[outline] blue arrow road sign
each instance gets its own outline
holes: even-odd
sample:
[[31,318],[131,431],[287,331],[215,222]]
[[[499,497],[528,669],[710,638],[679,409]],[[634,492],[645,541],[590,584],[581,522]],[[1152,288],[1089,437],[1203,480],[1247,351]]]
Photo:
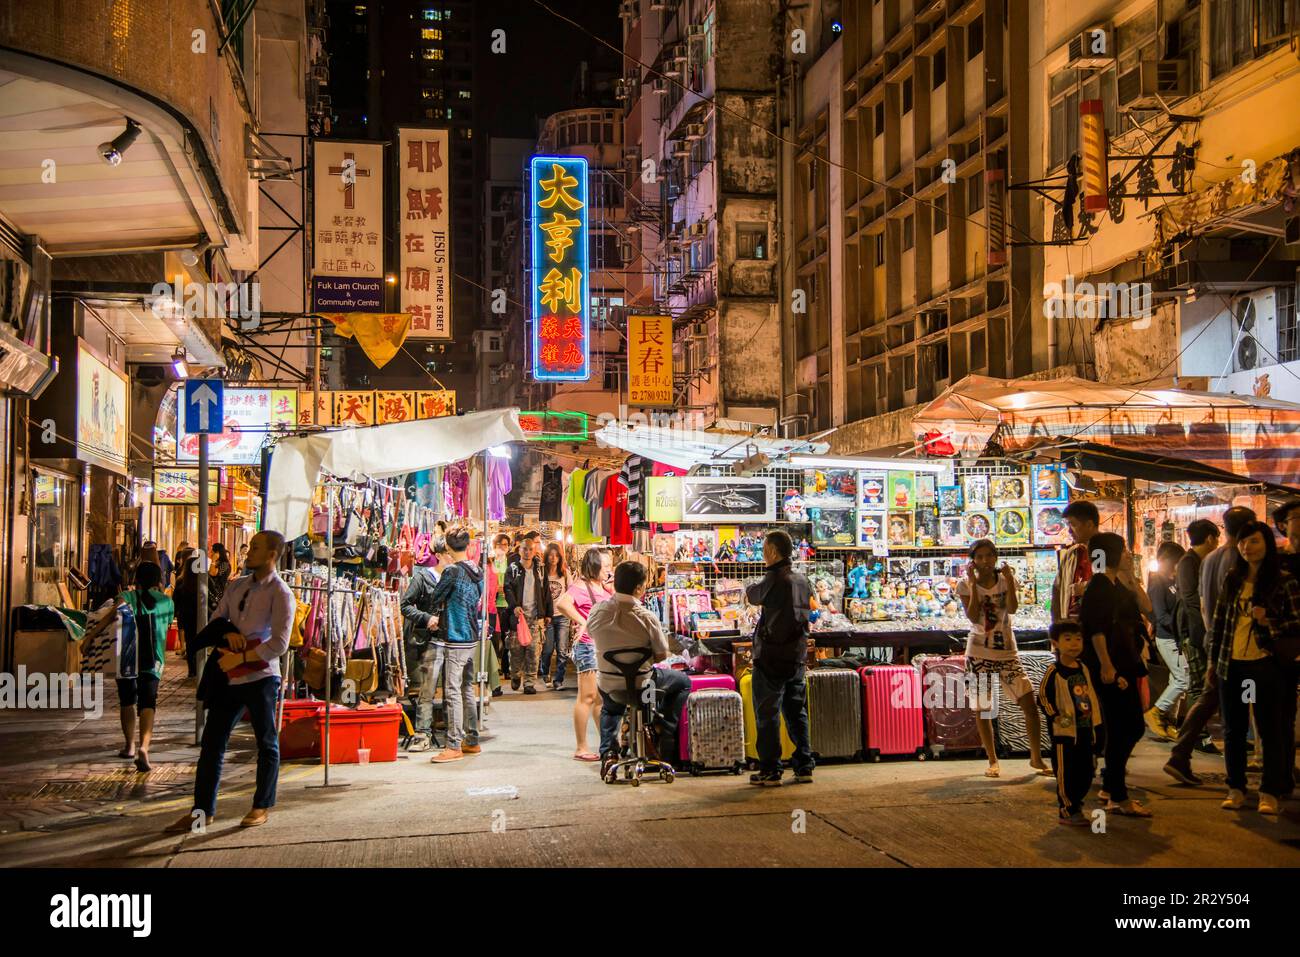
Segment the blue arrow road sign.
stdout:
[[216,379],[202,379],[200,380],[186,380],[184,390],[184,407],[186,433],[191,434],[219,434],[223,432],[224,410],[224,381]]

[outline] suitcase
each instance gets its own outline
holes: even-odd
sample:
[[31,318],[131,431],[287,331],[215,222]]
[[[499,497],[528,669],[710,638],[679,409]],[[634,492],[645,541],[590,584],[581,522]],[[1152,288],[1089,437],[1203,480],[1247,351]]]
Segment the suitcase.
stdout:
[[[688,674],[691,684],[691,695],[698,691],[716,689],[730,691],[735,691],[736,686],[734,677],[727,674]],[[690,694],[683,705],[679,719],[679,758],[684,767],[689,765],[689,702]]]
[[807,672],[807,694],[811,748],[817,758],[861,758],[863,750],[863,731],[861,681],[857,672],[850,669],[825,668]]
[[[756,714],[753,701],[752,682],[753,676],[752,670],[744,673],[739,680],[739,692],[743,700],[744,710],[743,720],[744,724],[744,739],[745,755],[749,762],[754,763],[758,761]],[[781,747],[781,761],[788,761],[794,753],[794,744],[789,736],[783,715],[779,719],[779,724]]]
[[875,761],[886,755],[913,755],[923,760],[926,756],[920,675],[912,665],[866,666],[858,671],[862,684],[866,753]]
[[689,696],[684,710],[689,720],[689,730],[684,726],[679,733],[683,766],[694,776],[711,769],[726,770],[738,775],[745,764],[745,731],[744,708],[741,695],[731,689],[711,688],[692,692]]
[[973,694],[968,698],[967,661],[965,655],[941,656],[914,656],[913,663],[921,672],[924,722],[927,744],[932,755],[938,757],[949,753],[982,752],[977,720],[979,709]]
[[[1003,695],[1000,683],[995,681],[996,693],[996,737],[998,752],[1003,755],[1024,755],[1029,753],[1029,740],[1023,712],[1014,701],[1008,702]],[[1018,658],[1032,686],[1037,704],[1037,691],[1048,668],[1055,661],[1053,652],[1043,651],[1019,651]],[[1041,752],[1045,759],[1052,754],[1048,721],[1039,711]]]

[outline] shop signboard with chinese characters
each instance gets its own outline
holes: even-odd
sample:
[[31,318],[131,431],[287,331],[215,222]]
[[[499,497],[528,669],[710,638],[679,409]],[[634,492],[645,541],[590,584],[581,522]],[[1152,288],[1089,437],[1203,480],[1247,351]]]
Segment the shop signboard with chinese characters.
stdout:
[[561,412],[533,411],[519,412],[519,424],[527,439],[531,441],[564,442],[581,442],[587,440],[589,433],[588,417],[586,413],[569,411]]
[[337,426],[355,427],[443,417],[456,414],[456,394],[454,390],[381,390],[377,391],[318,392],[317,415],[312,414],[313,392],[299,393],[297,421],[298,425]]
[[314,193],[315,199],[313,283],[313,309],[324,312],[383,312],[383,246],[384,144],[322,140],[314,142]]
[[412,316],[408,338],[449,340],[453,337],[451,303],[452,278],[450,257],[449,132],[445,129],[402,127],[398,129],[400,270],[401,310]]
[[668,316],[629,315],[628,323],[628,405],[645,407],[673,407],[673,354],[672,319]]
[[[293,389],[226,388],[224,395],[224,418],[220,434],[214,433],[209,436],[209,461],[215,464],[230,465],[260,465],[262,450],[271,434],[294,427],[298,419],[298,393]],[[187,464],[197,462],[199,436],[187,432],[182,418],[178,416],[177,463]]]
[[[179,467],[172,468],[155,467],[152,474],[152,504],[158,506],[193,506],[199,503],[199,469]],[[208,489],[209,504],[215,506],[220,503],[222,492],[219,469],[210,467]]]
[[590,282],[588,274],[588,164],[585,158],[534,156],[531,162],[532,322],[533,376],[538,381],[587,381],[590,377]]

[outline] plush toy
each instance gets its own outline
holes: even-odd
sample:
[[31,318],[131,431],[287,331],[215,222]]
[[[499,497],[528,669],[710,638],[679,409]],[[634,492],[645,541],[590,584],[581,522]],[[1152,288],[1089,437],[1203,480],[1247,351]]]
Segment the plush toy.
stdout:
[[851,597],[855,599],[863,599],[868,597],[867,580],[867,574],[865,566],[857,565],[848,571],[847,580]]

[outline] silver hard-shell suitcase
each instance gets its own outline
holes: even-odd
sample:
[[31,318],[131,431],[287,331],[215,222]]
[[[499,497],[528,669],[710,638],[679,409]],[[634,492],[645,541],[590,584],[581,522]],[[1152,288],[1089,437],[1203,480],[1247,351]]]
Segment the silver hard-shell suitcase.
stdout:
[[693,776],[710,769],[727,770],[738,775],[745,762],[744,721],[742,699],[738,692],[718,689],[708,689],[690,693],[687,702],[689,721],[689,753],[687,757],[687,768]]
[[807,671],[807,692],[811,749],[819,758],[860,758],[863,752],[862,681],[855,670],[827,668]]

